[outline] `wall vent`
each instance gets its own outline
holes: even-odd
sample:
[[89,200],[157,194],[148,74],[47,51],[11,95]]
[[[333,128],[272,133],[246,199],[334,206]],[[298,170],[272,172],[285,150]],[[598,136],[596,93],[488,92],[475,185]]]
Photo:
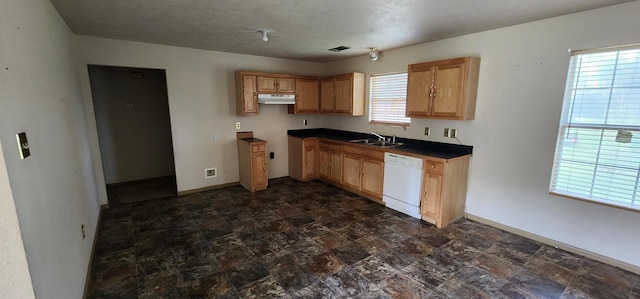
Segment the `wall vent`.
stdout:
[[217,177],[217,168],[209,168],[205,169],[205,178],[212,178]]

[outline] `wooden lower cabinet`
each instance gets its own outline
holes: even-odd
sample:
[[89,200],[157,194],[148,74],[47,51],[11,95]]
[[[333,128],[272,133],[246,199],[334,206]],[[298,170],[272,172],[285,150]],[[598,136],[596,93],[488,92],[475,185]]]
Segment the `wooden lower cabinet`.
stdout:
[[425,172],[423,175],[423,194],[421,202],[420,211],[421,215],[424,220],[435,224],[438,217],[438,212],[440,208],[441,199],[442,181],[442,175],[435,173]]
[[349,147],[345,146],[343,160],[343,186],[366,194],[378,201],[382,201],[382,192],[384,165],[384,161],[346,152],[350,150]]
[[334,143],[328,143],[320,140],[319,145],[319,176],[330,181],[335,183],[342,184],[342,168],[343,158],[342,145]]
[[289,176],[300,181],[305,181],[317,178],[318,176],[318,159],[317,154],[318,140],[315,138],[311,138],[303,139],[290,136],[288,137],[289,163]]
[[470,155],[446,160],[442,159],[428,158],[424,160],[423,187],[420,212],[423,220],[434,224],[439,228],[445,227],[450,223],[464,216],[464,209],[466,198],[467,185],[470,159]]
[[255,138],[253,138],[251,132],[240,132],[237,134],[238,156],[239,160],[240,184],[249,191],[254,192],[266,189],[268,184],[266,148],[266,141]]
[[383,185],[384,163],[383,161],[366,158],[363,158],[362,163],[362,173],[361,192],[371,195],[377,199],[382,200],[383,192]]
[[[318,178],[347,190],[382,204],[384,175],[384,150],[315,138],[297,138],[289,136],[289,176],[302,181]],[[424,158],[422,190],[420,212],[423,220],[434,224],[439,228],[445,227],[450,223],[464,216],[464,207],[465,203],[470,160],[471,155],[447,159],[443,159],[425,156],[413,155]]]

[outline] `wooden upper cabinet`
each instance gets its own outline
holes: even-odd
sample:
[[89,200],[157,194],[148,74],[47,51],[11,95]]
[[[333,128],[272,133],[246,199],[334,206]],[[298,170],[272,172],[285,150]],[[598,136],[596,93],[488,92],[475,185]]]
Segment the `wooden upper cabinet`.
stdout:
[[407,101],[406,112],[408,117],[460,120],[474,120],[480,60],[476,57],[463,57],[458,58],[408,65]]
[[258,94],[274,93],[279,94],[295,94],[296,98],[294,105],[289,105],[288,110],[289,114],[308,113],[320,113],[359,116],[364,115],[365,102],[365,75],[361,73],[350,73],[320,78],[316,77],[286,74],[246,71],[236,71],[236,103],[238,115],[258,115]]
[[295,92],[295,79],[293,78],[267,77],[269,76],[257,76],[257,91],[260,93],[291,93]]
[[256,84],[256,75],[246,74],[242,72],[235,72],[236,81],[236,105],[237,115],[258,115],[258,104]]
[[338,113],[344,113],[351,114],[352,109],[354,103],[353,98],[353,76],[344,76],[336,78],[335,85],[335,111]]
[[414,117],[426,117],[430,116],[430,109],[431,101],[430,96],[431,88],[433,85],[433,74],[431,66],[421,67],[416,65],[414,66],[409,66],[409,74],[407,84],[407,99],[406,104],[407,116]]
[[289,105],[289,113],[295,114],[302,113],[315,113],[319,112],[319,96],[320,92],[319,87],[319,80],[313,79],[295,79],[296,92],[296,96],[295,105]]
[[334,88],[335,82],[333,78],[328,79],[322,79],[320,82],[320,112],[331,113],[335,111],[335,99]]
[[321,79],[320,104],[320,112],[326,113],[356,116],[364,115],[365,87],[365,75],[362,73],[353,73],[325,77]]

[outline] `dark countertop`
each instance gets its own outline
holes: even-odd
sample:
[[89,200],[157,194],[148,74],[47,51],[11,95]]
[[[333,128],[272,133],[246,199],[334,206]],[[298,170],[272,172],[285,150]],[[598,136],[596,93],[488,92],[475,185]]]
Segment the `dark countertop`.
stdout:
[[[449,159],[472,154],[473,146],[452,144],[396,137],[396,142],[403,143],[403,145],[386,148],[388,150],[392,150],[396,152],[404,152],[428,156],[445,159]],[[357,139],[375,139],[377,138],[369,133],[363,133],[330,129],[320,128],[316,129],[288,130],[288,135],[299,138],[312,138],[312,137],[329,139],[346,142]]]
[[255,138],[241,138],[239,139],[250,143],[257,142],[264,142],[266,141],[261,139]]

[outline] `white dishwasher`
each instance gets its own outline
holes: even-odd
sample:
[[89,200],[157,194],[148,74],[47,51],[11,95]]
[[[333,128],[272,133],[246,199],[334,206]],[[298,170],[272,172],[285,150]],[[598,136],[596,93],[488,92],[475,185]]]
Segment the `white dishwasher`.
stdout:
[[383,200],[387,207],[419,219],[421,218],[420,211],[421,190],[423,170],[423,159],[389,153],[385,153],[385,157],[383,193]]

